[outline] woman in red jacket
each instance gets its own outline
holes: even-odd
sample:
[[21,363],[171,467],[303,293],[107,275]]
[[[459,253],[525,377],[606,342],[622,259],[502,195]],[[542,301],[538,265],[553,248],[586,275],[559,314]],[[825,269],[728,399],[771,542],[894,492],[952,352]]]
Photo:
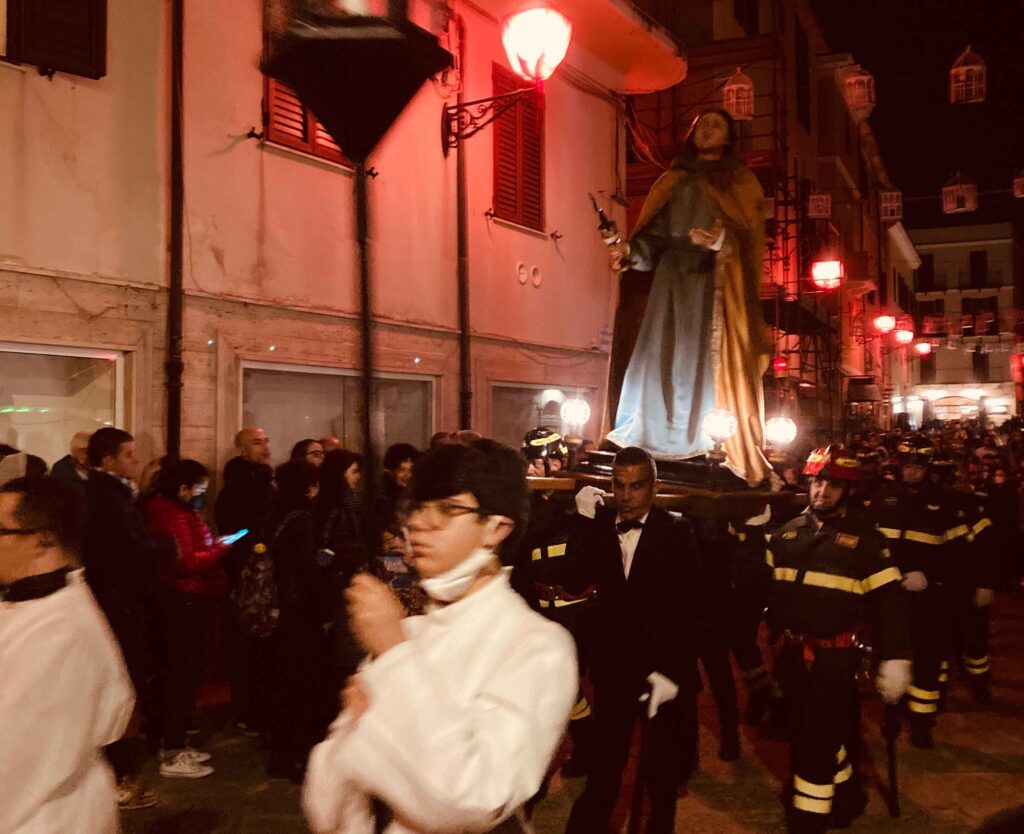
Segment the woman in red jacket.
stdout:
[[214,769],[207,764],[210,755],[186,748],[186,731],[193,713],[206,649],[211,639],[215,601],[225,594],[228,579],[222,563],[230,545],[215,540],[202,516],[209,474],[203,464],[187,459],[167,466],[161,471],[155,493],[144,508],[150,534],[170,537],[176,543],[176,557],[160,565],[160,575],[164,588],[163,617],[167,652],[166,673],[163,689],[161,775],[170,778],[198,778],[210,775]]

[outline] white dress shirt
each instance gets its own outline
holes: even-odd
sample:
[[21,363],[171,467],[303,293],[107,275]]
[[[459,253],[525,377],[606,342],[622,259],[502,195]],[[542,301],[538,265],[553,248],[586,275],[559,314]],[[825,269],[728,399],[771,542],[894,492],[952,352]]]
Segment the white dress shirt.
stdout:
[[[632,529],[618,535],[624,573],[627,580],[628,580],[632,563],[639,540],[643,531],[642,527]],[[649,515],[649,511],[639,519],[640,525],[645,525]],[[624,520],[618,516],[616,518],[616,524]]]
[[358,677],[371,703],[359,719],[351,720],[344,711],[333,724],[328,738],[314,749],[308,765],[302,803],[311,828],[318,834],[371,834],[373,827],[370,799],[377,796],[395,813],[385,834],[418,834],[422,832],[487,832],[517,812],[537,791],[567,723],[578,690],[574,641],[563,628],[532,611],[511,588],[506,572],[460,601],[402,621],[406,640],[365,666]]
[[68,573],[66,587],[42,598],[19,602],[0,602],[0,830],[5,834],[113,834],[119,830],[117,801],[113,776],[101,748],[121,738],[131,713],[135,697],[119,649],[80,571]]

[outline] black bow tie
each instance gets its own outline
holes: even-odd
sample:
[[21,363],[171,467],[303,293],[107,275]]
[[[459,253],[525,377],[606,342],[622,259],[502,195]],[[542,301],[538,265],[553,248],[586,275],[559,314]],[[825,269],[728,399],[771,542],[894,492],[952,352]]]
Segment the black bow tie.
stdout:
[[619,535],[624,534],[633,529],[643,529],[643,522],[637,519],[629,519],[616,523],[616,530]]

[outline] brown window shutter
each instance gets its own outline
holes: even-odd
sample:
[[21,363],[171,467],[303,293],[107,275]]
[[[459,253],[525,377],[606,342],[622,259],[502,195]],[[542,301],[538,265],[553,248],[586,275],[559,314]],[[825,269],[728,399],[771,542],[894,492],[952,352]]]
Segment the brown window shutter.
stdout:
[[543,111],[538,107],[536,99],[531,97],[519,107],[522,144],[521,154],[522,164],[521,189],[522,199],[522,225],[541,231],[544,231],[544,132]]
[[[493,124],[494,160],[494,178],[493,209],[496,216],[514,223],[542,231],[544,227],[544,177],[543,164],[544,148],[543,115],[534,98],[528,97],[498,118]],[[494,64],[492,70],[493,95],[497,96],[521,89],[524,83],[518,76],[498,64]]]
[[295,92],[285,84],[267,76],[265,97],[266,115],[266,139],[299,150],[312,152],[312,144],[310,136],[310,120],[308,112]]
[[7,55],[13,60],[38,66],[43,69],[53,70],[95,79],[102,78],[106,73],[106,0],[7,0],[8,12],[8,34]]
[[313,134],[314,138],[313,153],[319,157],[351,166],[352,164],[344,155],[341,149],[334,141],[330,134],[318,120],[313,117],[314,129]]
[[[494,176],[493,209],[496,216],[511,222],[520,223],[520,206],[518,188],[520,176],[517,107],[497,118],[493,125],[494,159],[493,158]],[[493,95],[497,96],[516,90],[513,75],[494,64],[492,76]]]

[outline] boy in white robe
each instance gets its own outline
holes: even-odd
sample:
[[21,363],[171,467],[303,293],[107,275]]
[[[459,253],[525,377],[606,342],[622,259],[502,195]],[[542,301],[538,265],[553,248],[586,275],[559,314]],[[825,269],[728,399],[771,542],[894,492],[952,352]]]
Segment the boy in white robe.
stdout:
[[526,831],[521,808],[538,789],[565,728],[576,696],[577,676],[574,645],[567,631],[532,611],[511,588],[497,556],[500,547],[512,552],[516,535],[525,528],[528,500],[521,462],[513,449],[483,439],[470,446],[444,445],[417,462],[405,519],[413,562],[433,603],[425,615],[405,618],[400,604],[387,587],[369,575],[358,575],[347,592],[352,629],[372,658],[342,693],[343,708],[328,737],[311,755],[302,799],[308,820],[316,834],[410,834],[455,832]]

